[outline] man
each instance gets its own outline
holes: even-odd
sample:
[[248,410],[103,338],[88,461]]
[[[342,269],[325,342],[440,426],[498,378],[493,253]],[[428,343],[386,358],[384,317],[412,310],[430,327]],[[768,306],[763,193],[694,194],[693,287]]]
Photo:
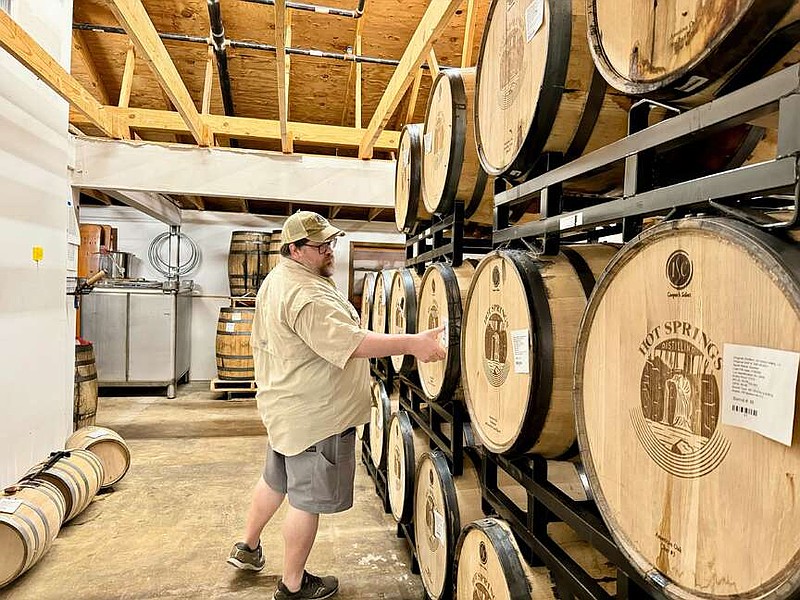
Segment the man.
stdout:
[[443,360],[445,353],[439,342],[442,328],[411,335],[376,334],[359,328],[360,316],[330,278],[334,271],[334,247],[343,232],[316,213],[301,210],[286,219],[281,237],[281,260],[264,281],[258,293],[251,340],[254,355],[257,386],[257,405],[268,432],[267,458],[262,477],[256,485],[247,518],[243,542],[236,543],[227,562],[239,568],[260,571],[265,564],[259,535],[287,496],[289,505],[282,529],[284,541],[284,561],[282,579],[273,595],[274,600],[331,598],[338,590],[338,581],[334,576],[318,577],[305,572],[305,565],[316,537],[319,514],[339,513],[352,507],[355,466],[355,427],[370,420],[370,403],[368,358],[412,353],[420,361]]

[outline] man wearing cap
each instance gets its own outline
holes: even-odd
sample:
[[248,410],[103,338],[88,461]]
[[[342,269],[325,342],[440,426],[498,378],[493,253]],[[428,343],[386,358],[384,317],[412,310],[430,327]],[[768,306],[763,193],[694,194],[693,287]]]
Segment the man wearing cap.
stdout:
[[339,513],[352,507],[355,466],[355,427],[370,421],[369,358],[412,353],[420,361],[442,360],[445,354],[438,340],[443,329],[430,330],[417,334],[379,334],[360,329],[358,312],[330,279],[334,271],[334,250],[338,237],[345,234],[317,213],[299,210],[285,221],[281,237],[281,261],[269,274],[258,292],[251,339],[255,363],[258,408],[268,432],[267,458],[262,477],[256,485],[245,528],[244,541],[235,544],[227,561],[238,568],[260,571],[265,564],[259,535],[287,496],[289,504],[283,525],[284,559],[282,579],[273,595],[274,600],[329,598],[338,592],[338,581],[334,576],[318,577],[304,570],[316,536],[319,514]]

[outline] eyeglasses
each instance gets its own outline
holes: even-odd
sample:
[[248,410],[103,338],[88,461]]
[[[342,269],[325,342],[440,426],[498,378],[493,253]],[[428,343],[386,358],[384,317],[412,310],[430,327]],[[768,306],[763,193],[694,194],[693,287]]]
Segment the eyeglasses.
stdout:
[[334,250],[337,244],[337,238],[334,238],[326,242],[319,244],[306,243],[305,246],[316,248],[319,254],[324,254],[330,252]]

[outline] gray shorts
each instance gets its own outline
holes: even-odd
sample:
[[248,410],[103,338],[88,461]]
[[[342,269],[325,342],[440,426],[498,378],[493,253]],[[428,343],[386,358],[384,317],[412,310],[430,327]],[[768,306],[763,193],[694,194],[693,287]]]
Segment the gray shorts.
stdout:
[[352,507],[355,469],[355,428],[350,428],[344,432],[327,438],[295,456],[284,456],[274,451],[268,442],[266,454],[266,462],[263,474],[264,481],[274,490],[287,495],[290,505],[297,509],[314,514],[327,514],[345,511]]

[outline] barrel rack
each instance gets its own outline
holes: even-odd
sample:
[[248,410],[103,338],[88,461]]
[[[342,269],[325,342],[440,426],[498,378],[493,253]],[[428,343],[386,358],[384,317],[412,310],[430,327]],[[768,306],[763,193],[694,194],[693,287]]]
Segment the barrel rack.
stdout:
[[[544,154],[529,180],[509,189],[501,179],[496,182],[493,244],[497,247],[517,246],[548,255],[557,253],[561,242],[578,242],[621,233],[625,242],[639,234],[644,217],[678,218],[693,214],[718,214],[743,221],[776,234],[800,228],[800,65],[795,65],[703,106],[682,113],[645,129],[650,102],[638,102],[629,113],[630,136],[566,163],[558,153]],[[593,501],[575,502],[547,481],[547,461],[534,455],[515,459],[482,451],[480,475],[484,513],[493,512],[508,521],[528,559],[549,567],[561,599],[606,600],[612,598],[547,535],[547,523],[562,520],[617,567],[617,599],[667,598],[662,591],[667,582],[657,571],[642,577],[615,544]],[[692,141],[704,133],[711,133],[776,114],[778,125],[777,154],[773,160],[734,168],[660,187],[653,186],[653,157],[656,152],[677,148]],[[563,196],[563,183],[609,166],[624,160],[621,197],[597,198],[590,201]],[[528,490],[528,507],[523,512],[496,486],[499,468]],[[539,201],[541,220],[511,226],[509,216],[515,208]],[[789,219],[778,220],[767,212],[788,209]]]
[[[626,242],[640,231],[642,218],[658,215],[674,218],[700,212],[722,214],[774,232],[800,227],[798,176],[798,155],[800,151],[800,65],[794,65],[713,101],[646,128],[647,112],[654,103],[643,101],[633,107],[629,115],[629,136],[564,164],[559,154],[545,154],[535,168],[531,179],[507,190],[501,180],[496,186],[493,242],[496,246],[519,242],[542,254],[557,253],[560,241],[578,241],[620,232]],[[777,157],[773,160],[740,167],[655,188],[651,179],[653,153],[678,148],[702,136],[778,113]],[[565,182],[620,162],[625,161],[621,197],[599,198],[580,207],[580,201],[563,196],[562,187]],[[538,201],[542,219],[519,225],[509,225],[509,216],[513,208]],[[789,220],[776,220],[764,211],[792,207]]]

